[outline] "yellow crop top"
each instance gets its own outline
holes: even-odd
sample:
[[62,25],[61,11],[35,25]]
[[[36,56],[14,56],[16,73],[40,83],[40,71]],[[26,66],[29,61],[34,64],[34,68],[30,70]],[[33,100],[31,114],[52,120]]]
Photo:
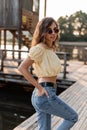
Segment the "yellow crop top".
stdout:
[[56,76],[61,70],[61,64],[60,60],[53,50],[49,49],[43,47],[43,46],[39,44],[30,48],[29,54],[28,54],[31,59],[34,60],[33,69],[34,67],[34,74],[39,77],[47,77]]

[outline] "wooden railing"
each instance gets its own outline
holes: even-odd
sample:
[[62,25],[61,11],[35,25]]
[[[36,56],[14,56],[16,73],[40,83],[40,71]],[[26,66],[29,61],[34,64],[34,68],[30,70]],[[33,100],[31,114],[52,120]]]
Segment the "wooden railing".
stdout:
[[70,64],[67,64],[68,56],[69,58],[70,54],[66,52],[56,52],[57,56],[61,59],[62,56],[63,62],[62,66],[63,64],[63,78],[66,78],[66,74],[68,73],[67,70],[67,66]]
[[[1,70],[2,72],[5,67],[10,68],[17,68],[18,66],[21,62],[23,60],[22,55],[23,51],[24,53],[28,53],[28,51],[20,50],[10,50],[4,49],[0,49],[0,56],[1,64],[0,65],[1,67],[0,72]],[[14,64],[11,65],[12,62],[16,62],[17,64],[17,66]],[[9,60],[10,64],[9,65],[4,62],[8,62]],[[9,56],[8,56],[8,52],[12,54],[9,54]],[[16,54],[15,53],[17,53],[17,57]]]
[[[21,62],[23,60],[22,55],[23,51],[24,53],[28,53],[30,51],[18,50],[14,50],[0,49],[0,55],[1,65],[0,63],[1,68],[0,71],[3,71],[5,67],[6,68],[17,68],[18,66]],[[68,56],[69,58],[69,53],[65,52],[56,52],[57,56],[61,59],[63,60],[62,66],[63,64],[63,69],[62,74],[63,72],[63,78],[66,78],[67,70],[67,66],[70,64],[67,64]],[[8,52],[11,52],[11,55],[9,57],[7,56]],[[18,65],[13,64],[11,65],[12,62],[16,62],[17,64]],[[9,65],[4,62],[8,62],[9,60],[10,64]],[[15,53],[17,53],[17,57],[15,57]],[[32,67],[31,69],[31,74],[32,72]]]

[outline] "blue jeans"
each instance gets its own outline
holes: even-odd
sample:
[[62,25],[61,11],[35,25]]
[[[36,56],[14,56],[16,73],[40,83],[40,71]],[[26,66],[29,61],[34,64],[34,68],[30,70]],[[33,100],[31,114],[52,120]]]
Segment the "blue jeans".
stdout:
[[51,130],[51,114],[54,115],[58,116],[64,119],[62,123],[58,126],[57,130],[70,130],[71,127],[77,122],[78,118],[78,114],[68,105],[56,95],[56,88],[55,88],[52,86],[42,86],[47,90],[49,97],[45,96],[47,95],[38,96],[37,93],[37,89],[35,88],[32,94],[32,104],[34,107],[37,113],[38,121],[38,129],[41,130]]

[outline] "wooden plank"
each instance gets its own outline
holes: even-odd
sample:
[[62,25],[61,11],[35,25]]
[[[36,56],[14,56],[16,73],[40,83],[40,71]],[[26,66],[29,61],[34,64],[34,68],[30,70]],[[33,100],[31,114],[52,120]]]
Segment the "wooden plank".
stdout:
[[2,0],[4,1],[0,0],[0,28],[9,29],[7,28],[12,29],[16,28],[17,30],[19,23],[19,1],[18,0],[14,1],[16,0]]

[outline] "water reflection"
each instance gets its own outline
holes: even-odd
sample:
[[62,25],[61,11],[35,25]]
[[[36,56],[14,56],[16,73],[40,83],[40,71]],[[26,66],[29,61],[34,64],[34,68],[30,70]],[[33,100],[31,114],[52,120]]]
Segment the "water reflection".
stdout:
[[31,93],[25,91],[22,87],[18,86],[13,87],[15,86],[14,85],[10,86],[7,83],[4,87],[0,87],[0,130],[11,130],[17,126],[18,125],[25,120],[35,112],[34,109],[31,104]]

